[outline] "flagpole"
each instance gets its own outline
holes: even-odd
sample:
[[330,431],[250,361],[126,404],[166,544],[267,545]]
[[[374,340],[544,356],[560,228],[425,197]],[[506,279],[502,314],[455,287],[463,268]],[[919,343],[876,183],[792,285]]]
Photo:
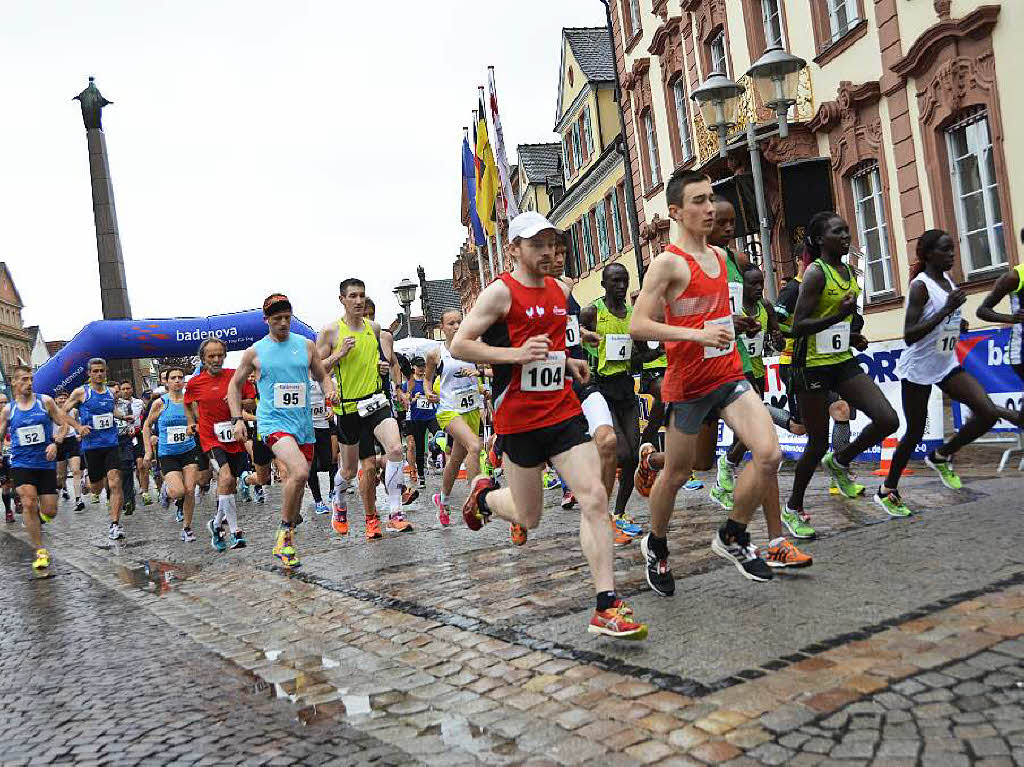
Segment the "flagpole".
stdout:
[[495,261],[494,246],[492,242],[492,237],[488,236],[486,238],[487,242],[491,277],[492,282],[498,276],[495,268]]

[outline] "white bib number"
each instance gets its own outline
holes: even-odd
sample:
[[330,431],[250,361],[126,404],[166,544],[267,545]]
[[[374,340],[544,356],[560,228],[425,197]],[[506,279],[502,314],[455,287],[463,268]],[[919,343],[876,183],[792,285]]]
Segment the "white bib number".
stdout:
[[936,340],[936,348],[939,353],[946,354],[950,354],[954,352],[960,336],[961,320],[960,312],[955,312],[946,319]]
[[103,430],[113,428],[114,424],[114,418],[112,413],[105,413],[101,414],[95,415],[92,418],[92,428],[95,430]]
[[840,322],[815,334],[816,349],[818,354],[833,354],[843,352],[849,349],[851,326],[849,322]]
[[764,349],[764,331],[760,331],[753,337],[748,337],[744,336],[742,340],[750,357],[754,358],[758,358],[762,357]]
[[479,392],[475,389],[463,389],[454,391],[454,398],[461,412],[466,412],[478,409],[478,396]]
[[431,406],[429,400],[424,396],[418,396],[415,400],[415,408],[419,410],[425,410],[430,409]]
[[274,383],[274,407],[284,409],[306,407],[306,399],[307,385],[300,383]]
[[41,445],[45,443],[45,433],[43,424],[35,424],[37,425],[21,427],[16,430],[18,445],[22,447],[37,445]]
[[171,445],[178,445],[186,443],[189,438],[187,431],[187,426],[171,426],[166,429],[167,437],[167,443]]
[[360,417],[366,417],[388,405],[388,401],[386,397],[383,393],[379,393],[369,398],[361,400],[357,403],[357,412]]
[[567,317],[566,332],[566,346],[571,347],[579,345],[581,336],[578,316],[572,315]]
[[[708,346],[704,347],[704,358],[707,359],[715,358],[729,354],[734,350],[734,342],[730,342],[730,344],[724,349]],[[704,326],[706,328],[714,326],[723,326],[733,328],[733,323],[732,316],[727,316],[705,321]]]
[[611,361],[621,361],[630,359],[632,352],[632,340],[630,336],[626,334],[609,334],[605,336],[606,348],[606,360]]
[[217,440],[223,443],[231,443],[235,441],[234,434],[234,422],[230,421],[216,422],[213,429]]
[[520,390],[526,392],[553,392],[562,390],[564,386],[565,352],[548,352],[546,359],[531,362],[521,366]]
[[730,283],[728,284],[729,294],[729,302],[730,314],[734,315],[738,315],[742,314],[743,298],[743,287],[742,283]]
[[325,403],[318,403],[312,405],[311,409],[312,417],[317,420],[322,420],[326,418],[327,410]]

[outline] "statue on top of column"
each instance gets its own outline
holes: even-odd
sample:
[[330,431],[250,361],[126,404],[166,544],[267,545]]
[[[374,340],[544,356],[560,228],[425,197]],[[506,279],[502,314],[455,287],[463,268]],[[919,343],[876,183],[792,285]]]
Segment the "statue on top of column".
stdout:
[[80,101],[85,129],[102,129],[101,120],[102,108],[112,103],[104,98],[94,83],[94,77],[90,76],[88,79],[89,83],[88,87],[72,99]]

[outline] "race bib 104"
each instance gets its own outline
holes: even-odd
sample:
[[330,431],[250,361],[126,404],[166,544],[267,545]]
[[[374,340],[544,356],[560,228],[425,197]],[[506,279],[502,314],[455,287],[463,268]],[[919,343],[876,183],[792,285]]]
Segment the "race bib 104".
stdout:
[[521,366],[520,389],[524,392],[552,392],[559,391],[564,388],[565,352],[548,352],[546,359],[534,361]]

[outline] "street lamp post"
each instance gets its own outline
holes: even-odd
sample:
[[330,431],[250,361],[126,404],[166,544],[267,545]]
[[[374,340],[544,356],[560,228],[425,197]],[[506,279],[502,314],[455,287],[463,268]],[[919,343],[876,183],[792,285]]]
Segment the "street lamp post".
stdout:
[[[785,51],[781,46],[772,46],[750,68],[746,73],[753,83],[764,105],[777,113],[778,128],[758,136],[755,115],[751,115],[746,127],[745,142],[749,153],[759,224],[765,282],[769,300],[774,301],[776,297],[774,266],[771,254],[771,233],[766,204],[759,141],[777,134],[781,140],[788,137],[788,108],[795,104],[799,73],[806,65],[806,61]],[[698,105],[707,128],[718,133],[720,147],[720,157],[728,157],[727,131],[738,123],[739,99],[747,88],[720,73],[714,72],[690,96]]]
[[411,323],[410,308],[416,294],[417,285],[407,278],[404,278],[393,290],[399,303],[402,305],[406,320],[407,339],[412,337],[411,328]]

